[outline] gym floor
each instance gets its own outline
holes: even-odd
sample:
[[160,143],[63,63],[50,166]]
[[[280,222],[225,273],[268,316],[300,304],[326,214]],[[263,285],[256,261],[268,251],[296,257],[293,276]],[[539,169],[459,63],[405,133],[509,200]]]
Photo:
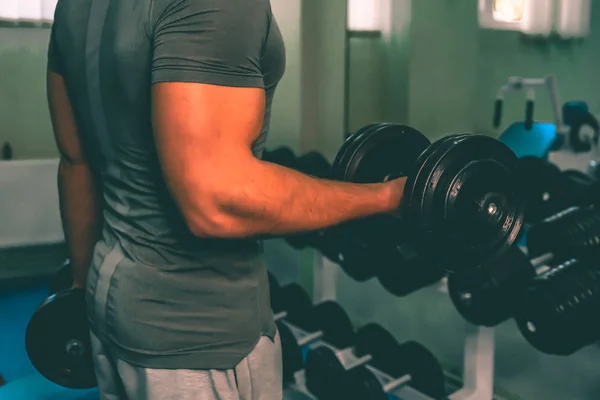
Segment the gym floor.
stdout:
[[[25,331],[30,317],[38,305],[48,296],[49,278],[22,278],[14,280],[0,281],[0,324],[1,329],[0,344],[0,373],[6,384],[0,387],[0,400],[99,400],[98,390],[94,389],[86,390],[73,390],[59,386],[47,380],[35,370],[29,361],[25,348]],[[11,254],[1,253],[0,257],[3,267],[8,264],[18,267],[31,262],[32,257],[25,257],[21,254]],[[38,259],[41,253],[47,254],[46,260],[61,256],[55,249],[27,249],[27,253]],[[285,400],[306,400],[307,396],[287,390],[285,394]]]

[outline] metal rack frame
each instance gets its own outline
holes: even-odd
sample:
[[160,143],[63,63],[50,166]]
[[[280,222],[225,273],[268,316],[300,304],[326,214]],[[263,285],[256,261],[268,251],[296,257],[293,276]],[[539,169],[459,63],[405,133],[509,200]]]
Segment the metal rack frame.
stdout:
[[[493,328],[480,327],[467,323],[463,357],[463,387],[448,396],[448,400],[493,400],[494,392],[494,367],[495,345]],[[318,252],[314,250],[313,271],[313,298],[315,303],[336,299],[336,285],[339,266],[329,260]],[[403,395],[402,399],[411,400],[428,398],[412,390],[407,390]],[[444,282],[441,287],[442,291],[448,292]]]

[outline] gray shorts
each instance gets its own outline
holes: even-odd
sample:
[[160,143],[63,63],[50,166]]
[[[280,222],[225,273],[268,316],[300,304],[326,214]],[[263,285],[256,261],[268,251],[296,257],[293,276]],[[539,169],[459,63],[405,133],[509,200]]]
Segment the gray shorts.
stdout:
[[91,339],[94,356],[94,361],[100,396],[102,400],[128,399],[133,400],[276,400],[282,400],[282,358],[279,334],[275,335],[275,342],[265,336],[261,338],[251,353],[234,368],[229,370],[186,370],[148,369],[129,364],[113,356],[110,351],[92,332]]

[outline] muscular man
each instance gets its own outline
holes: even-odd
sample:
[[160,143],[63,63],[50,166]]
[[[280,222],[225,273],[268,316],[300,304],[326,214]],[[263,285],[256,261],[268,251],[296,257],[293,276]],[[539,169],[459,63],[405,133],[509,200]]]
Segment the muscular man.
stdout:
[[267,135],[274,91],[285,69],[284,44],[268,0],[59,0],[50,42],[48,60],[48,97],[55,135],[61,157],[58,176],[61,212],[76,287],[85,287],[98,384],[102,399],[278,399],[282,398],[280,345],[269,304],[269,287],[259,238],[322,228],[351,219],[394,210],[400,202],[404,181],[362,185],[316,179],[260,160]]

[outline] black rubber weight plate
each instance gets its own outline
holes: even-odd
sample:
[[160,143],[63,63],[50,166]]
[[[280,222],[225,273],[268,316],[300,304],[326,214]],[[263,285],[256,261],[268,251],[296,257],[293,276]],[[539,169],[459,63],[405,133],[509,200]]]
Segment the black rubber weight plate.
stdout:
[[357,140],[360,139],[365,132],[380,124],[371,124],[363,127],[348,137],[344,142],[337,154],[331,168],[331,178],[335,180],[344,180],[345,175],[349,157],[351,157],[354,150],[353,149]]
[[391,124],[378,124],[363,132],[353,143],[352,147],[348,149],[350,153],[342,159],[335,169],[340,174],[337,179],[360,183],[369,183],[382,182],[388,179],[405,175],[417,158],[430,144],[429,140],[417,130],[406,126]]
[[433,152],[427,152],[421,157],[423,164],[409,176],[408,193],[405,204],[408,208],[405,212],[414,226],[418,228],[420,234],[428,238],[441,264],[449,270],[473,267],[501,256],[516,241],[523,222],[524,203],[518,192],[513,177],[513,169],[518,159],[507,146],[495,139],[480,135],[457,135],[440,144]]
[[411,381],[409,385],[420,392],[438,400],[446,398],[445,380],[443,370],[441,365],[437,359],[426,347],[415,341],[410,341],[404,343],[398,347],[396,351],[390,351],[389,356],[397,360],[408,360],[404,363],[397,363],[395,371],[391,371],[391,376],[402,376],[406,374],[411,374]]
[[53,382],[66,387],[77,389],[91,388],[96,386],[96,381],[92,359],[90,339],[86,313],[85,291],[77,289],[71,289],[49,297],[35,312],[27,326],[26,335],[26,351],[34,367],[45,377]]

